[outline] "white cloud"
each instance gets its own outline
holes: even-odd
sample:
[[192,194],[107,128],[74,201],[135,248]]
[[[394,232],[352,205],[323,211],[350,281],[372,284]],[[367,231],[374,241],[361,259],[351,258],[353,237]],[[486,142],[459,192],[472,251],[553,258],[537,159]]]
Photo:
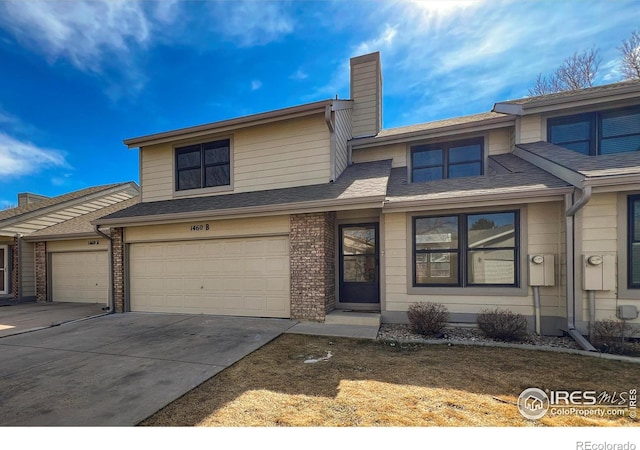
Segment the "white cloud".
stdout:
[[288,77],[291,79],[296,81],[300,81],[308,78],[308,74],[301,69],[299,68],[298,70]]
[[7,29],[21,42],[33,50],[44,54],[51,63],[62,58],[69,60],[74,66],[84,71],[97,73],[101,71],[108,58],[114,55],[125,56],[130,54],[129,46],[145,46],[150,38],[150,26],[140,2],[114,1],[71,2],[43,1],[11,2],[2,2],[2,26]]
[[259,90],[262,86],[262,82],[259,80],[253,80],[251,83],[251,90],[254,91]]
[[11,178],[36,173],[44,169],[55,167],[68,167],[65,157],[63,152],[53,149],[41,148],[29,142],[19,140],[0,131],[0,176]]
[[355,54],[360,55],[382,50],[390,48],[397,34],[398,25],[392,26],[386,24],[384,30],[376,37],[370,40],[361,43],[356,47]]
[[248,47],[267,44],[293,32],[294,28],[294,19],[285,10],[285,4],[278,2],[246,1],[224,1],[211,3],[212,12],[218,23],[216,30],[241,47]]

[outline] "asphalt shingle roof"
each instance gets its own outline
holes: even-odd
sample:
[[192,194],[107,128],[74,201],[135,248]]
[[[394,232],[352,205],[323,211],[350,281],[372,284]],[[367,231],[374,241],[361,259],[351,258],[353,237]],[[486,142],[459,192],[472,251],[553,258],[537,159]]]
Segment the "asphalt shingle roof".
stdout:
[[77,217],[43,229],[30,234],[27,239],[32,240],[43,237],[52,238],[59,236],[89,234],[95,234],[94,228],[91,221],[131,206],[141,201],[138,195],[129,199]]
[[511,100],[498,102],[498,104],[508,104],[521,105],[534,104],[540,102],[545,102],[551,100],[569,100],[574,97],[586,95],[602,93],[603,94],[623,88],[636,86],[640,87],[640,80],[626,80],[626,81],[581,89],[566,91],[538,96],[534,96]]
[[0,212],[0,221],[7,219],[16,217],[30,212],[64,203],[65,202],[74,200],[96,193],[110,189],[117,186],[126,184],[128,183],[117,183],[108,185],[96,186],[87,188],[47,199],[34,203],[20,207],[13,208],[6,210]]
[[298,203],[332,201],[338,204],[342,201],[359,200],[365,201],[369,198],[384,197],[391,168],[391,160],[373,162],[350,165],[334,183],[252,192],[192,198],[176,199],[163,201],[139,203],[120,211],[104,216],[95,222],[102,223],[107,220],[157,216],[160,220],[163,215],[171,215],[184,213],[228,211],[230,213],[242,208],[278,206],[293,206]]
[[392,169],[388,187],[387,204],[392,205],[407,202],[462,198],[469,199],[479,196],[494,195],[498,197],[505,194],[523,194],[548,191],[553,188],[563,188],[570,185],[566,182],[511,154],[503,154],[488,157],[492,162],[502,168],[501,172],[486,176],[458,178],[416,183],[408,183],[406,167]]
[[518,144],[517,147],[539,156],[582,175],[589,178],[621,175],[640,174],[640,151],[634,152],[592,156],[586,155],[543,141],[526,144]]

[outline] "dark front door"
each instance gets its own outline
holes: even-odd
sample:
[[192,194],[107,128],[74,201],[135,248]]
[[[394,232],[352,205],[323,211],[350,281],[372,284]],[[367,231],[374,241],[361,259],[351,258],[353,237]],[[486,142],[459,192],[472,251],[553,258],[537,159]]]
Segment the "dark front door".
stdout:
[[341,303],[379,303],[380,299],[379,278],[378,223],[373,224],[343,225],[339,226],[340,242],[340,261],[339,291]]

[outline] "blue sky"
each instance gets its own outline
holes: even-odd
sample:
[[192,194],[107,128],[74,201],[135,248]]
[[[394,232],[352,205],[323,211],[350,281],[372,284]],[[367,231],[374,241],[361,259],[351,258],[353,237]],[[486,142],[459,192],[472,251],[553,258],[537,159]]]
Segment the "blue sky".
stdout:
[[0,1],[0,209],[16,202],[18,192],[32,192],[53,196],[93,185],[132,180],[138,182],[138,152],[122,145],[123,139],[336,97],[349,98],[348,58],[380,50],[384,82],[384,128],[389,128],[491,110],[494,102],[526,96],[538,73],[550,73],[571,53],[597,46],[603,57],[597,84],[619,81],[617,46],[640,26],[640,1],[525,1],[230,1],[8,1]]

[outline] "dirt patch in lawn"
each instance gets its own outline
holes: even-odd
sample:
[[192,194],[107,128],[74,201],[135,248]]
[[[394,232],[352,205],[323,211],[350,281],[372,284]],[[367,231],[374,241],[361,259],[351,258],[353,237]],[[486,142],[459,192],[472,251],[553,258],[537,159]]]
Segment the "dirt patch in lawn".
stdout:
[[638,365],[568,354],[505,348],[413,344],[285,334],[217,375],[142,422],[144,426],[395,426],[639,426],[638,420],[630,418],[628,412],[622,417],[553,416],[549,414],[537,421],[526,420],[519,413],[515,402],[523,390],[531,387],[553,390],[590,390],[622,393],[638,387]]

